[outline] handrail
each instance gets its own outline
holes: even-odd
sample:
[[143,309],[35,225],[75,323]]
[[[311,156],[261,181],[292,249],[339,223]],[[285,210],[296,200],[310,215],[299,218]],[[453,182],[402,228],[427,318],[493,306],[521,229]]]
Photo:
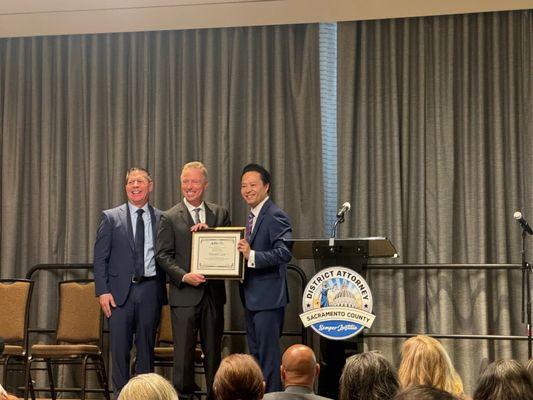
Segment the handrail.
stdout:
[[67,263],[62,264],[54,263],[45,263],[43,264],[37,264],[30,268],[26,274],[26,279],[32,279],[33,274],[39,270],[57,270],[61,269],[66,270],[71,270],[76,269],[80,270],[85,269],[92,269],[93,264],[89,263],[71,263],[73,264]]
[[[469,263],[467,264],[454,263],[438,264],[387,264],[377,263],[377,264],[367,264],[367,270],[455,270],[518,270],[522,268],[521,264],[508,263],[496,264]],[[428,335],[439,339],[502,340],[527,340],[527,336],[507,335],[470,335],[428,333]],[[33,274],[40,270],[75,270],[92,269],[93,264],[87,263],[59,264],[38,264],[29,269],[25,278],[32,279]],[[414,336],[421,333],[374,332],[370,333],[365,331],[364,336],[370,338],[406,338]],[[308,281],[304,271],[298,266],[294,264],[288,264],[288,269],[293,271],[298,275],[301,285],[302,294]],[[282,332],[286,336],[301,336],[303,344],[307,342],[306,328],[302,324],[301,332]],[[236,330],[228,330],[223,333],[228,336],[237,335],[244,335],[246,331]],[[54,332],[54,330],[42,329],[34,329],[30,328],[28,332],[42,332],[40,333]]]
[[467,264],[449,263],[439,264],[435,263],[417,264],[380,264],[367,264],[366,270],[389,270],[393,269],[408,270],[471,270],[508,270],[519,269],[523,266],[520,264],[512,264],[508,263],[496,264],[469,263]]

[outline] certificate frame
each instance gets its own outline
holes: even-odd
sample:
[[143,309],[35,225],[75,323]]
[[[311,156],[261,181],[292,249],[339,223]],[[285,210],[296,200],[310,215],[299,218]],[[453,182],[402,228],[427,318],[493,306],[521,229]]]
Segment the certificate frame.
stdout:
[[207,279],[244,280],[244,270],[245,260],[243,254],[237,250],[237,243],[245,237],[245,227],[219,227],[215,228],[192,232],[191,257],[190,271],[194,273],[203,274]]

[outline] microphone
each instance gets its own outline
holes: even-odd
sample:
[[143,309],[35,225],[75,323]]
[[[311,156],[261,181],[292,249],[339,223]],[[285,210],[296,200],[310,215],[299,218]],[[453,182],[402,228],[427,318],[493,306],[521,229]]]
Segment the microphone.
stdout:
[[524,218],[521,212],[520,211],[516,211],[513,216],[521,226],[524,231],[531,235],[533,235],[533,231],[531,227],[530,227],[528,223]]
[[342,208],[338,211],[337,216],[339,219],[344,217],[345,213],[349,211],[351,209],[351,205],[349,202],[345,202],[342,206]]

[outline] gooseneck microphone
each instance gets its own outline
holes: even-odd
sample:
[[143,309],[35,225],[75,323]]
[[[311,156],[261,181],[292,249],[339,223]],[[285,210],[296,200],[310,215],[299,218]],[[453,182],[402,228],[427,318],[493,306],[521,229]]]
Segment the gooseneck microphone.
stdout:
[[531,235],[533,235],[533,230],[525,219],[520,211],[516,211],[513,215],[514,219],[519,223],[524,231]]
[[339,210],[337,214],[337,218],[343,218],[346,212],[347,212],[351,209],[351,205],[349,202],[345,202],[342,206],[340,210]]

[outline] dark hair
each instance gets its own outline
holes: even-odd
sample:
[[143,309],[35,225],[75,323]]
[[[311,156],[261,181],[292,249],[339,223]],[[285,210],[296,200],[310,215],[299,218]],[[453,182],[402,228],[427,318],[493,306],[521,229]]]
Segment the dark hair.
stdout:
[[507,359],[500,359],[489,364],[485,370],[480,375],[473,397],[474,400],[533,400],[533,382],[531,376],[523,365],[515,360]]
[[383,356],[376,352],[365,352],[363,353],[354,355],[348,358],[344,367],[340,380],[340,400],[385,400],[392,399],[394,395],[398,392],[399,385],[396,373],[390,362]]
[[426,385],[417,385],[407,388],[409,389],[404,390],[396,395],[392,400],[458,400],[459,398],[450,393],[432,386]]
[[263,376],[260,367],[252,356],[245,354],[232,354],[223,359],[215,376],[213,385],[213,389],[216,399],[221,400],[259,400],[263,398],[264,390]]
[[244,167],[241,175],[241,179],[244,174],[248,172],[257,172],[259,173],[264,184],[266,185],[271,183],[271,176],[268,170],[267,170],[262,166],[258,164],[252,163],[250,163]]

